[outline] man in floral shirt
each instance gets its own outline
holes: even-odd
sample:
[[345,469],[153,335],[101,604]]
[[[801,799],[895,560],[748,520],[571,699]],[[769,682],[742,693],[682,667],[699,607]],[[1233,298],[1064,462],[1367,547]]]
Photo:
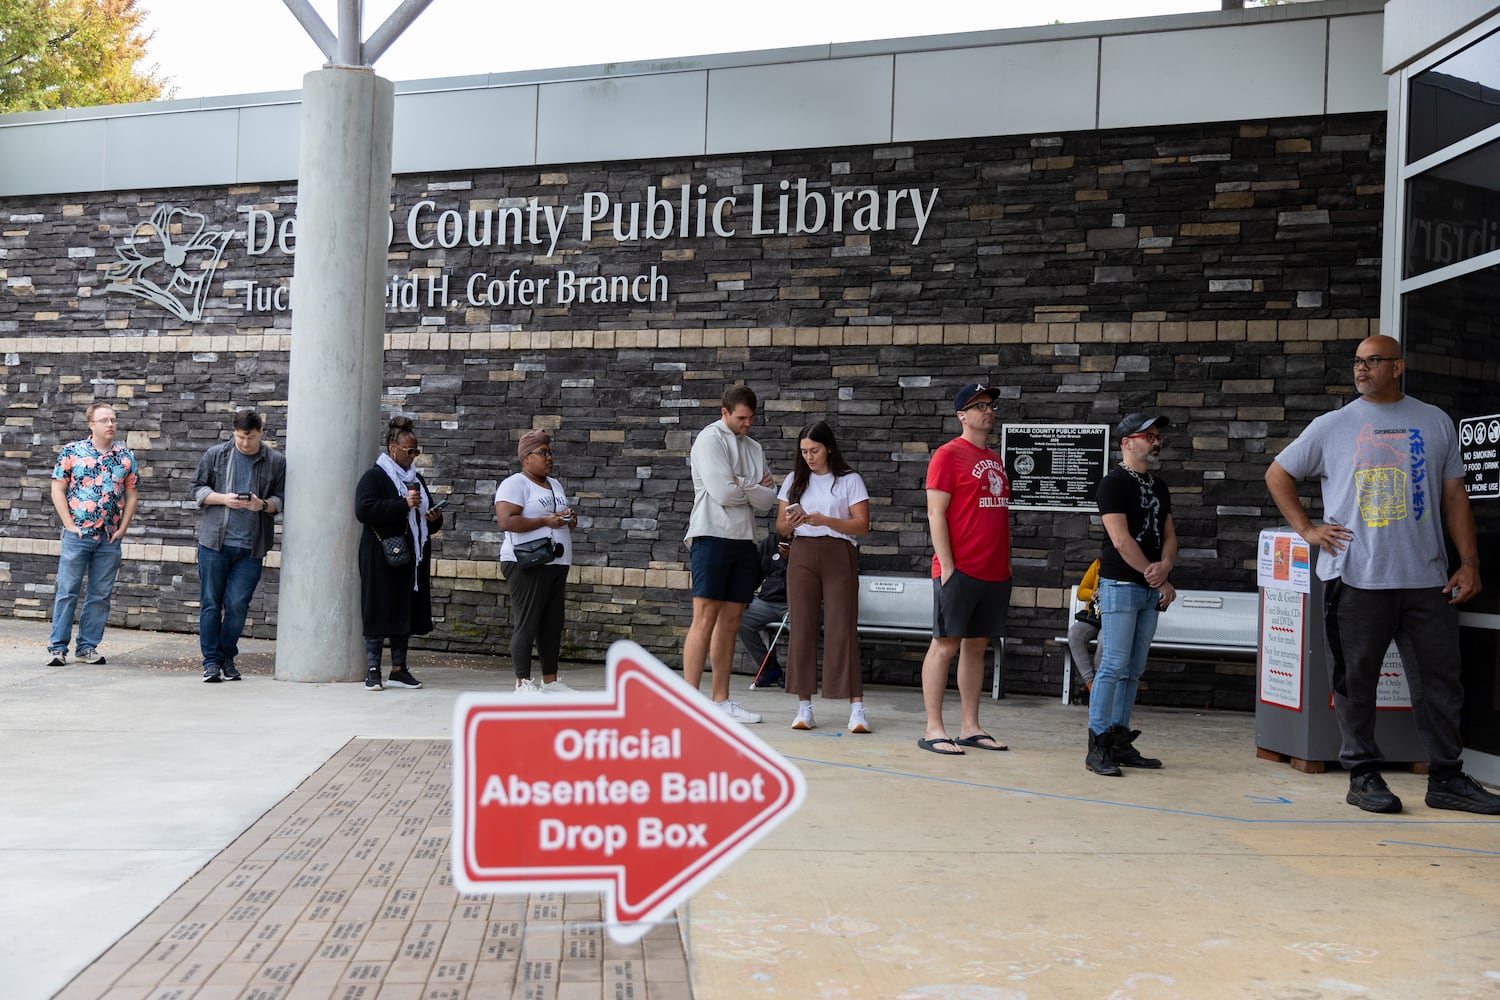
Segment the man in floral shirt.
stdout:
[[80,592],[84,597],[78,628],[77,659],[100,665],[106,661],[97,651],[108,617],[111,594],[121,559],[122,541],[137,506],[137,464],[131,451],[116,442],[116,415],[111,405],[95,402],[86,411],[90,436],[62,447],[52,475],[51,498],[63,525],[51,634],[49,640],[49,667],[65,664]]

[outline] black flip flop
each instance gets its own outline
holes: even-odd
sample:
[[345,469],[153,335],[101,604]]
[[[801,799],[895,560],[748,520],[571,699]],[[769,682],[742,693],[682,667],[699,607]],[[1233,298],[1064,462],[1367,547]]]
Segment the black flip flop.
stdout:
[[[972,736],[958,739],[956,744],[979,749],[994,751],[1008,751],[1010,748],[987,733],[979,733]],[[982,743],[981,740],[988,740],[989,744]]]
[[[953,756],[964,755],[965,751],[958,749],[954,740],[946,738],[919,739],[916,744],[922,749],[944,756]],[[944,745],[954,747],[954,750],[942,750],[937,748]]]

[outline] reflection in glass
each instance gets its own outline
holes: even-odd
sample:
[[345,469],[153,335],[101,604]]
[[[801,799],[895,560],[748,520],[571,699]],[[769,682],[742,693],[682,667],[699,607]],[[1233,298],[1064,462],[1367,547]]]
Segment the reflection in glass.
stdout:
[[1409,95],[1407,164],[1417,160],[1500,121],[1500,31],[1489,35],[1412,78]]
[[1495,141],[1444,163],[1411,179],[1407,186],[1403,276],[1411,277],[1500,248],[1500,143]]
[[[1413,396],[1441,408],[1456,420],[1500,413],[1500,311],[1500,267],[1492,267],[1403,296],[1403,353],[1407,362],[1404,388]],[[1472,504],[1480,536],[1481,551],[1500,552],[1500,499],[1478,499]],[[1486,587],[1477,598],[1464,606],[1466,611],[1500,612],[1500,562],[1491,561]]]
[[[1500,267],[1491,267],[1402,296],[1403,352],[1407,360],[1405,388],[1412,396],[1443,408],[1454,421],[1500,413],[1500,349]],[[1467,748],[1500,755],[1500,632],[1490,628],[1465,627],[1460,630],[1461,678],[1466,694],[1461,717],[1462,739]],[[1500,611],[1500,499],[1483,497],[1472,471],[1466,474],[1477,531],[1483,591],[1461,607],[1464,612],[1494,615]],[[1469,446],[1471,462],[1483,447]],[[1450,564],[1457,561],[1450,542]]]

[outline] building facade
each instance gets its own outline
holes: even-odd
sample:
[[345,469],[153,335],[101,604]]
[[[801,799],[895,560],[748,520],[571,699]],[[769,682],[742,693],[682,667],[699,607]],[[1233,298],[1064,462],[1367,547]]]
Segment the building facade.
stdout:
[[[728,382],[747,381],[764,400],[757,433],[777,473],[789,472],[799,428],[827,419],[872,490],[872,527],[860,560],[866,571],[922,574],[929,560],[922,481],[927,455],[955,431],[949,403],[957,384],[990,375],[1005,385],[1001,423],[1109,426],[1130,409],[1160,410],[1176,424],[1166,463],[1182,545],[1179,587],[1254,590],[1255,538],[1278,519],[1260,480],[1267,460],[1312,418],[1350,397],[1346,357],[1364,335],[1397,326],[1380,283],[1392,236],[1389,145],[1380,2],[1329,0],[1279,8],[710,57],[653,64],[405,84],[397,90],[383,409],[417,419],[428,477],[455,496],[435,564],[435,646],[484,653],[509,645],[491,497],[525,429],[552,430],[559,478],[581,497],[567,653],[591,661],[623,634],[672,659],[689,616],[683,535],[692,499],[686,452]],[[197,619],[190,479],[198,456],[240,406],[266,411],[273,441],[284,426],[295,228],[297,94],[0,117],[0,346],[6,411],[0,460],[20,487],[7,502],[0,552],[8,579],[0,611],[46,617],[58,542],[46,484],[57,446],[80,435],[88,400],[110,399],[143,466],[142,504],[114,607],[122,624],[192,631]],[[1010,690],[1050,692],[1060,685],[1059,633],[1068,589],[1096,553],[1103,531],[1086,510],[1016,510],[1016,587],[1006,667]],[[1187,659],[1154,665],[1145,701],[1251,708],[1253,664]],[[277,582],[273,565],[253,605],[253,634],[274,635]],[[878,679],[909,681],[917,664],[894,649],[866,651]]]

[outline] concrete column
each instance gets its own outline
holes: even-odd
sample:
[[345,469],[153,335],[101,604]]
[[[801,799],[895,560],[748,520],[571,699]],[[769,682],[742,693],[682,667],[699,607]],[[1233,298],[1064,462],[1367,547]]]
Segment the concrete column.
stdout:
[[357,554],[361,526],[353,517],[353,495],[358,479],[378,455],[385,322],[384,307],[391,177],[390,171],[394,86],[367,68],[338,67],[306,74],[303,85],[286,446],[288,469],[282,547],[275,676],[281,680],[320,682],[358,679],[364,674]]

